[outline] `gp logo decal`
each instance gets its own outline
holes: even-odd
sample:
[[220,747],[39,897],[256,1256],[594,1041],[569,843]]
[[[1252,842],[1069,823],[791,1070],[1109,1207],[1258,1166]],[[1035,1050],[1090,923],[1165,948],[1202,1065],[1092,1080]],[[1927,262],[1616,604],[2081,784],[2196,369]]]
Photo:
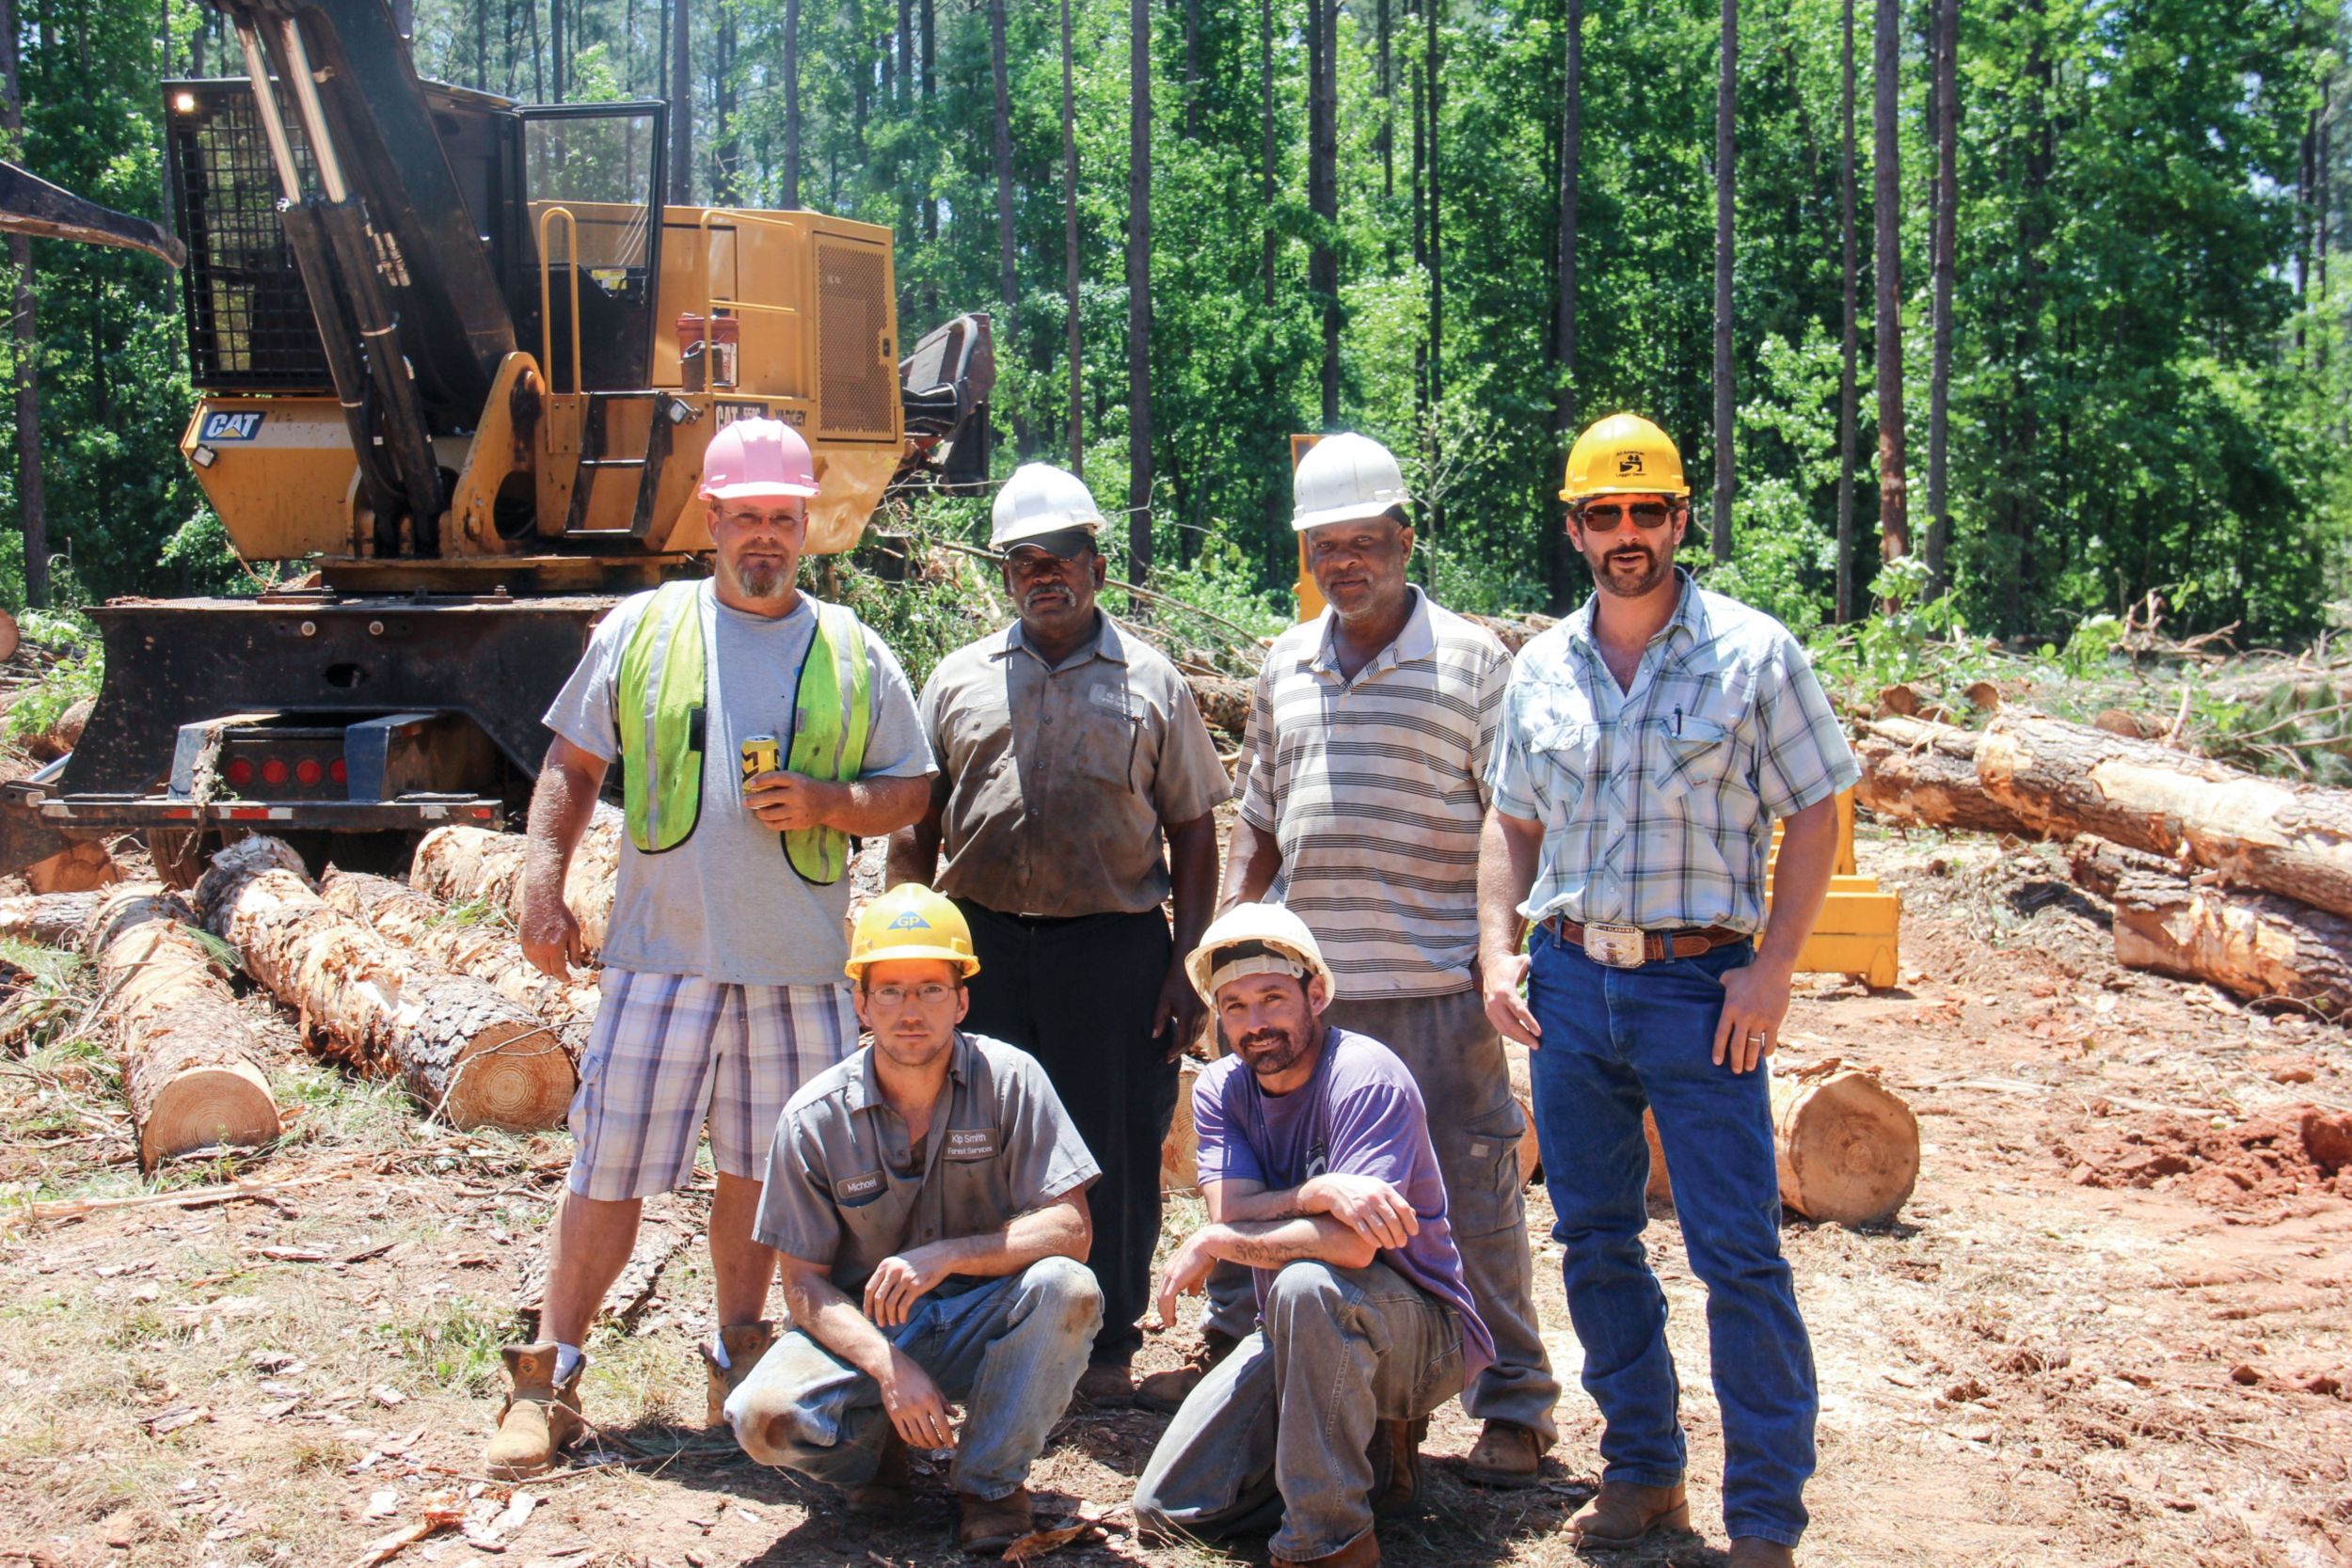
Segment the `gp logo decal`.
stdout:
[[265,418],[263,411],[241,412],[213,412],[206,415],[200,429],[199,439],[206,441],[250,441],[255,437]]

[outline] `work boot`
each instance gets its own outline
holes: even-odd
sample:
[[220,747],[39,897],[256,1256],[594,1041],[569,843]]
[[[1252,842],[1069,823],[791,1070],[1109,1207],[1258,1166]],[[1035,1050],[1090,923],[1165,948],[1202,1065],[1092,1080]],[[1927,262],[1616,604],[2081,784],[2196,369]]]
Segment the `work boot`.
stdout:
[[1238,1346],[1239,1339],[1213,1327],[1205,1330],[1202,1343],[1183,1367],[1148,1375],[1139,1381],[1133,1395],[1133,1404],[1171,1416],[1178,1412],[1194,1388]]
[[1377,1568],[1381,1556],[1375,1532],[1368,1529],[1337,1551],[1316,1559],[1298,1560],[1271,1557],[1271,1568]]
[[553,1381],[558,1351],[553,1341],[501,1349],[511,1390],[500,1415],[497,1432],[485,1451],[487,1475],[500,1480],[516,1480],[543,1474],[552,1467],[558,1452],[578,1439],[583,1429],[578,1388],[587,1362],[583,1355],[569,1378],[560,1385]]
[[1735,1540],[1731,1544],[1726,1568],[1794,1568],[1796,1558],[1794,1548],[1761,1538],[1751,1537]]
[[1375,1518],[1390,1518],[1409,1511],[1417,1500],[1419,1449],[1428,1429],[1428,1420],[1426,1417],[1412,1420],[1379,1419],[1368,1455],[1372,1463],[1374,1481],[1367,1500]]
[[1465,1460],[1463,1478],[1473,1484],[1509,1489],[1529,1486],[1536,1482],[1542,1446],[1536,1432],[1517,1423],[1491,1419],[1486,1423],[1481,1436]]
[[728,1364],[723,1367],[707,1344],[700,1347],[707,1372],[707,1426],[725,1426],[724,1402],[773,1344],[776,1335],[774,1323],[764,1321],[722,1326],[719,1338],[728,1354]]
[[1690,1513],[1683,1484],[1663,1487],[1603,1481],[1596,1497],[1569,1521],[1569,1527],[1581,1546],[1611,1547],[1630,1545],[1658,1529],[1689,1530]]
[[882,1518],[901,1515],[915,1502],[909,1449],[895,1429],[888,1430],[873,1475],[866,1481],[847,1489],[848,1507],[852,1515],[866,1518]]
[[1077,1399],[1091,1406],[1122,1406],[1130,1403],[1136,1389],[1129,1366],[1123,1363],[1089,1362],[1075,1386],[1074,1392]]
[[994,1556],[1032,1531],[1033,1520],[1031,1498],[1025,1488],[1020,1488],[1000,1498],[985,1499],[960,1490],[956,1493],[960,1515],[957,1535],[959,1547],[968,1554]]

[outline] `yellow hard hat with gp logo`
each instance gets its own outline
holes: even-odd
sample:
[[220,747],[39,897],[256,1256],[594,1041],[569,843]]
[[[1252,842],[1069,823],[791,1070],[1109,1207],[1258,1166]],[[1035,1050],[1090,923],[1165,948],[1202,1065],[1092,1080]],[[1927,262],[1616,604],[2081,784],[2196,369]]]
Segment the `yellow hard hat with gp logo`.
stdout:
[[1570,503],[1603,494],[1661,494],[1686,499],[1690,494],[1678,451],[1667,434],[1653,422],[1630,413],[1617,413],[1595,422],[1581,435],[1568,453],[1560,499]]
[[845,971],[853,981],[862,981],[866,964],[889,960],[940,960],[957,965],[962,977],[968,978],[979,970],[967,921],[948,899],[924,885],[910,882],[895,885],[867,905],[859,915],[854,927]]

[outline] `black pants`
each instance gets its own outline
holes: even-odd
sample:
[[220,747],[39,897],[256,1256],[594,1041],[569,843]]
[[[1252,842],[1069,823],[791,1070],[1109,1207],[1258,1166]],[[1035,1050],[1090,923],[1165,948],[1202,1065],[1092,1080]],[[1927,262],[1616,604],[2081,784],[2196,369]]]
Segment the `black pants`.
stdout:
[[1154,1006],[1171,958],[1173,941],[1159,912],[1097,914],[1059,920],[1022,919],[958,899],[971,927],[980,971],[970,983],[971,1006],[963,1027],[1025,1050],[1040,1061],[1104,1175],[1089,1193],[1093,1239],[1089,1264],[1104,1298],[1104,1323],[1091,1354],[1094,1361],[1126,1364],[1141,1343],[1140,1321],[1150,1307],[1152,1260],[1161,1221],[1160,1152],[1174,1108],[1177,1069],[1164,1058],[1168,1041],[1151,1037]]

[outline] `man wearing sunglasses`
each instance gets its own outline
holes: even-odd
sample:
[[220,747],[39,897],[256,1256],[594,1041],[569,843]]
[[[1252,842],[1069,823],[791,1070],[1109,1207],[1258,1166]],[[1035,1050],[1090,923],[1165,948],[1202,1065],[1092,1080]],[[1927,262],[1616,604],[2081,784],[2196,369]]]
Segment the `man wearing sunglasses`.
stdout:
[[[1689,1522],[1677,1375],[1665,1338],[1665,1299],[1645,1254],[1645,1105],[1655,1114],[1692,1268],[1707,1287],[1711,1355],[1726,1449],[1724,1504],[1735,1568],[1785,1568],[1806,1523],[1802,1488],[1814,1468],[1817,1396],[1811,1350],[1778,1243],[1778,1188],[1765,1063],[1787,1011],[1794,963],[1826,895],[1836,846],[1835,798],[1860,771],[1800,644],[1777,621],[1699,586],[1673,562],[1689,522],[1688,489],[1674,443],[1650,421],[1620,413],[1589,428],[1570,451],[1561,499],[1597,590],[1579,612],[1530,641],[1518,657],[1495,749],[1480,865],[1481,958],[1487,1012],[1498,1029],[1530,1047],[1535,1117],[1572,1323],[1584,1351],[1582,1381],[1604,1420],[1599,1494],[1570,1523],[1583,1547],[1614,1547]],[[1787,826],[1768,919],[1765,871],[1775,819]]]
[[707,1227],[719,1333],[706,1347],[709,1419],[772,1337],[766,1311],[776,1259],[751,1232],[762,1159],[783,1105],[803,1081],[850,1053],[858,1034],[842,977],[849,835],[879,836],[916,817],[931,768],[906,678],[886,646],[845,607],[820,603],[794,587],[818,481],[806,442],[783,421],[740,419],[711,437],[702,465],[716,573],[626,598],[604,618],[545,721],[555,736],[532,798],[521,940],[529,961],[553,976],[588,958],[563,891],[611,764],[622,764],[625,833],[604,952],[601,1002],[568,1117],[576,1150],[553,1223],[539,1342],[504,1350],[512,1391],[485,1460],[494,1477],[536,1475],[580,1432],[581,1344],[603,1297],[628,1259],[644,1198],[687,1183],[707,1125],[717,1179]]
[[1214,808],[1230,793],[1227,776],[1189,687],[1171,662],[1097,608],[1107,567],[1096,542],[1103,516],[1080,478],[1046,464],[1023,465],[994,498],[991,535],[1018,619],[942,659],[923,689],[919,714],[940,764],[926,816],[893,840],[892,879],[936,884],[970,923],[982,973],[972,984],[970,1027],[1036,1056],[1104,1173],[1091,1194],[1095,1240],[1089,1261],[1104,1298],[1104,1324],[1077,1393],[1093,1404],[1128,1403],[1161,1222],[1160,1149],[1175,1104],[1177,1060],[1203,1010],[1180,961],[1207,925],[1217,866]]

